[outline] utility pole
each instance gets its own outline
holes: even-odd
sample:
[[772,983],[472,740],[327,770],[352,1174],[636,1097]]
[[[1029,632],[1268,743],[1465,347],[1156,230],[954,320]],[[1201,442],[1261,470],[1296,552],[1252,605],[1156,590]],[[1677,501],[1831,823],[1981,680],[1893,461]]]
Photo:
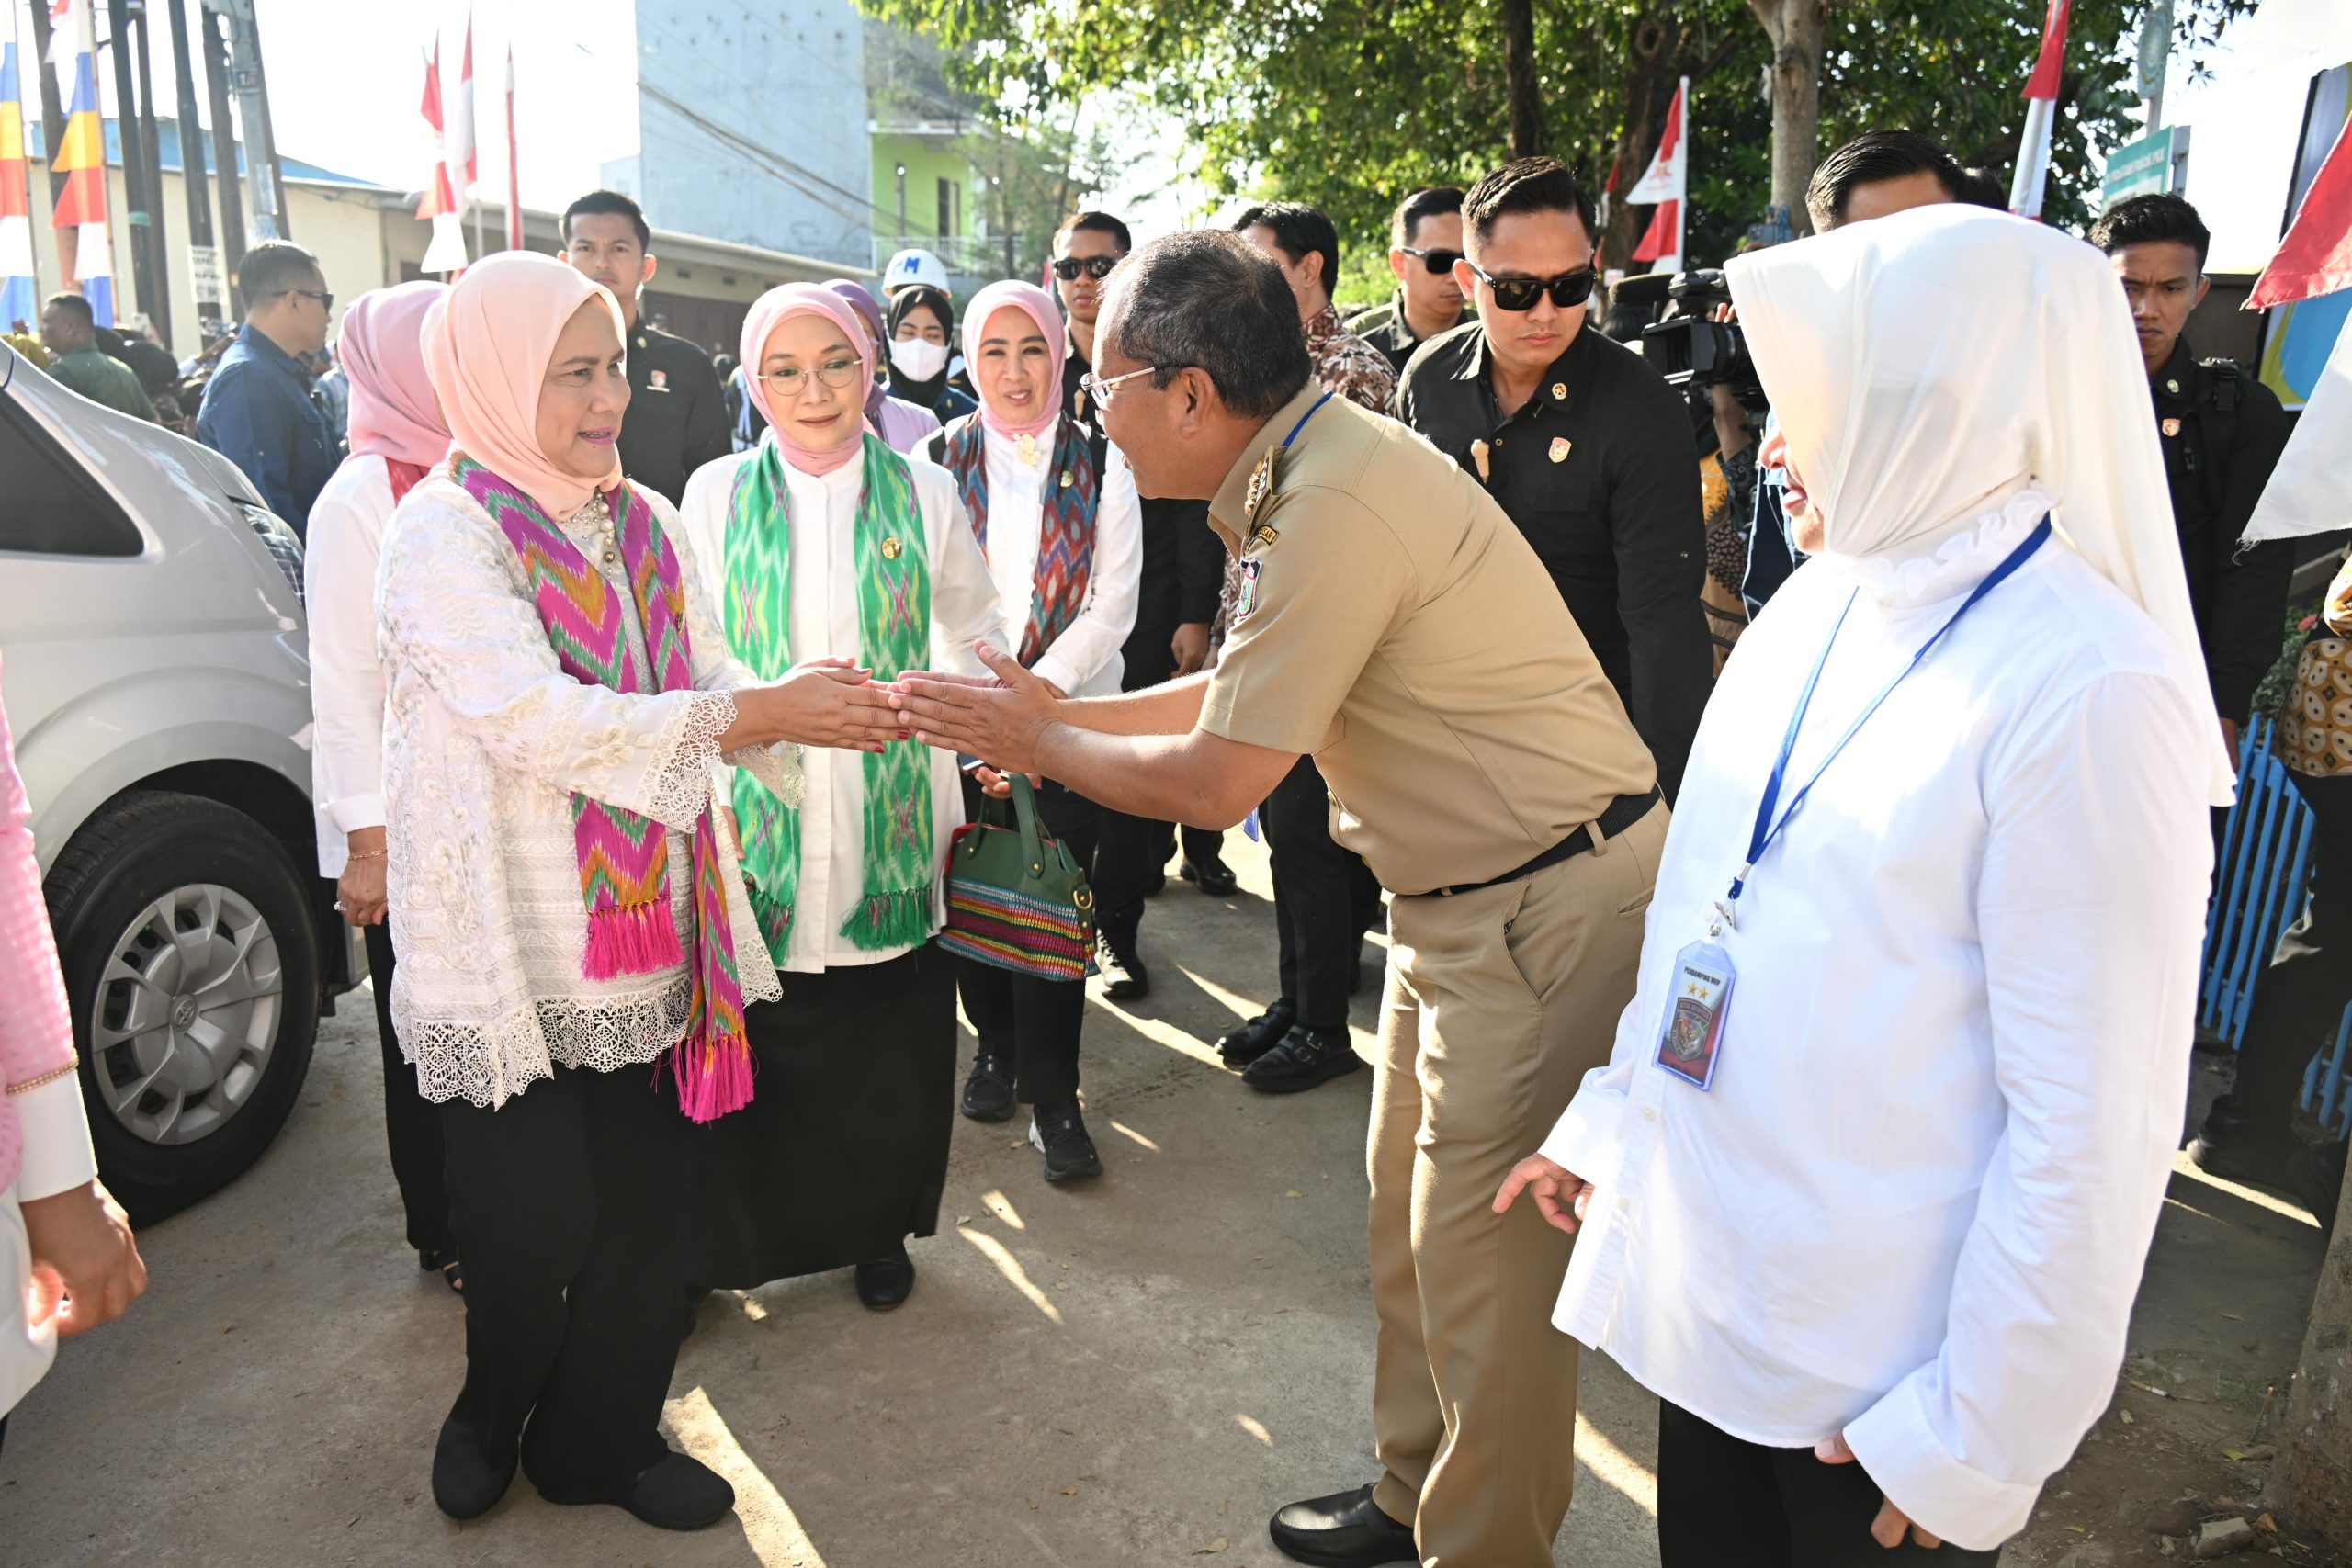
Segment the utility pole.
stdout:
[[198,13],[198,40],[204,62],[209,96],[214,169],[220,184],[220,235],[224,266],[223,301],[242,320],[242,304],[226,280],[234,276],[246,251],[238,142],[232,118],[225,52],[220,28],[224,24],[204,5]]
[[214,324],[225,322],[229,313],[219,250],[215,243],[206,164],[208,149],[200,130],[187,12],[187,0],[162,0],[168,8],[174,56],[181,157],[187,213],[192,291],[198,327],[198,350],[205,346]]
[[137,306],[153,318],[155,309],[156,284],[149,239],[153,216],[148,208],[149,185],[141,139],[138,131],[129,20],[130,0],[111,0],[108,47],[112,56],[119,139],[125,174],[127,218]]
[[[32,70],[39,83],[43,130],[44,163],[47,168],[52,208],[63,190],[66,176],[58,170],[58,152],[64,130],[63,107],[51,62],[53,30],[48,6],[37,4],[29,7],[34,48]],[[69,280],[74,274],[74,263],[65,256],[61,244],[61,274]]]
[[221,14],[229,33],[228,85],[238,99],[246,152],[246,175],[253,195],[252,234],[258,242],[289,237],[283,208],[277,156],[271,132],[266,84],[252,0],[206,0],[206,6]]
[[138,101],[138,130],[148,182],[145,204],[152,220],[146,233],[153,275],[157,281],[156,299],[149,313],[157,339],[168,347],[172,341],[171,294],[166,230],[163,215],[163,191],[159,134],[154,104],[150,55],[150,20],[147,0],[130,0],[130,27]]

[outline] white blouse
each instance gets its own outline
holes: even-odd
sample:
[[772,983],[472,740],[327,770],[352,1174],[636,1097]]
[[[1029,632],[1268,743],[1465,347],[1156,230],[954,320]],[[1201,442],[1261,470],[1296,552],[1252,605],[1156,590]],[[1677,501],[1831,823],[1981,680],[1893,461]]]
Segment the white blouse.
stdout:
[[[1795,573],[1740,640],[1699,730],[1655,883],[1634,1000],[1623,1015],[1611,1063],[1588,1076],[1543,1151],[1597,1188],[1560,1295],[1555,1325],[1609,1355],[1648,1389],[1744,1440],[1796,1449],[1843,1430],[1871,1480],[1919,1525],[1962,1548],[1986,1550],[2024,1526],[2037,1494],[2110,1399],[2132,1303],[2179,1136],[2211,847],[2205,790],[2211,721],[2201,669],[2057,536],[1975,605],[1822,772],[1823,761],[1857,716],[2051,504],[2030,491],[1900,561],[1816,559]],[[1655,1066],[1678,953],[1702,936],[1746,855],[1757,807],[1800,692],[1849,596],[1854,596],[1791,756],[1781,807],[1819,772],[1819,782],[1755,867],[1721,942],[1735,967],[1713,1088],[1703,1092]]]
[[[1143,547],[1140,505],[1134,476],[1121,452],[1111,446],[1096,512],[1092,558],[1087,596],[1078,615],[1032,667],[1035,673],[1072,698],[1119,693],[1124,671],[1123,648],[1136,620]],[[1030,462],[1022,461],[1016,439],[988,429],[984,437],[989,498],[988,561],[1011,639],[1004,651],[1014,653],[1030,620],[1046,486],[1054,479],[1051,445],[1039,443]]]
[[[390,928],[400,956],[390,1000],[396,1029],[426,1099],[495,1107],[561,1065],[604,1071],[654,1060],[681,1037],[690,1011],[690,964],[598,982],[582,976],[586,924],[570,807],[573,792],[659,820],[669,831],[669,886],[683,952],[691,925],[691,834],[711,796],[718,739],[736,719],[731,690],[758,683],[729,653],[686,548],[681,547],[695,690],[634,695],[576,681],[559,666],[513,546],[461,487],[438,471],[414,487],[390,518],[377,591],[387,696],[384,761]],[[780,996],[722,829],[718,852],[746,1001]],[[645,646],[605,503],[597,497],[562,527],[614,585],[640,659]],[[736,755],[791,799],[801,787],[797,763],[766,748]],[[683,532],[664,498],[642,491],[675,544]]]
[[[803,755],[808,787],[799,812],[801,865],[786,971],[802,974],[885,962],[907,949],[861,950],[839,931],[864,892],[865,753],[819,749]],[[783,466],[789,510],[790,637],[794,662],[830,656],[860,657],[862,640],[853,540],[864,474],[864,455],[821,478]],[[909,457],[930,566],[932,669],[985,675],[973,649],[975,642],[1007,643],[995,587],[948,472],[919,457]],[[717,592],[725,572],[728,510],[737,476],[755,454],[749,451],[707,463],[688,482],[681,506],[685,538],[695,558],[695,574]],[[932,755],[931,802],[934,845],[943,862],[951,834],[965,821],[957,760],[953,752],[933,750]],[[933,932],[944,921],[944,876],[934,883]],[[876,671],[876,679],[891,680],[902,671]]]
[[381,541],[394,505],[386,461],[379,455],[365,455],[343,463],[320,492],[310,513],[304,547],[305,592],[314,716],[311,752],[320,874],[338,878],[347,865],[348,833],[385,822],[382,789],[384,680],[378,654],[374,599]]

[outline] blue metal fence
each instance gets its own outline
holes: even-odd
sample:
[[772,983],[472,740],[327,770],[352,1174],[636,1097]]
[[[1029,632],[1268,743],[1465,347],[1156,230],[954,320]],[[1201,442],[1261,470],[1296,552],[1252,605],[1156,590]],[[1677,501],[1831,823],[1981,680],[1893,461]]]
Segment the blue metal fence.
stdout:
[[[2228,815],[2208,921],[2199,1020],[2235,1049],[2241,1044],[2253,993],[2279,937],[2301,912],[2312,847],[2312,814],[2288,780],[2288,771],[2273,751],[2271,723],[2259,719],[2240,742],[2240,800]],[[2339,1136],[2352,1135],[2352,1009],[2348,1009],[2332,1041],[2317,1050],[2306,1072],[2301,1103]]]

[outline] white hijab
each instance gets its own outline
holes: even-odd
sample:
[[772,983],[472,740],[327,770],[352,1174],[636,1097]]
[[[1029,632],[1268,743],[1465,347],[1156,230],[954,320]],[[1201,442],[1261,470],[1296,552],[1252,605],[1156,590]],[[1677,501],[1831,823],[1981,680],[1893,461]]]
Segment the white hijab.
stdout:
[[[2143,367],[2125,299],[2103,254],[2060,231],[1989,209],[1949,204],[1922,208],[1733,259],[1726,267],[1736,306],[1795,470],[1826,523],[1825,554],[1852,558],[1905,553],[1980,516],[2030,483],[2056,498],[2056,526],[2078,554],[2144,610],[2203,667]],[[2209,727],[2213,803],[2233,799],[2235,779],[2216,717]],[[2199,682],[2192,699],[2210,710],[2211,693]]]

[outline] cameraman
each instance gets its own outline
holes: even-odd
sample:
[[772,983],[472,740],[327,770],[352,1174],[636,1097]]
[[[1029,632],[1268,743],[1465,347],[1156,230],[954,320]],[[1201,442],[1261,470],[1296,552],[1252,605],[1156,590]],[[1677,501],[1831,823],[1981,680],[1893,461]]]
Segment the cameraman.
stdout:
[[1750,615],[1741,590],[1748,568],[1750,532],[1756,511],[1758,437],[1768,406],[1730,303],[1728,286],[1721,269],[1699,269],[1676,275],[1668,287],[1668,307],[1663,320],[1640,331],[1639,343],[1645,357],[1689,401],[1701,480],[1706,574],[1701,595],[1717,677]]
[[1532,545],[1655,759],[1663,790],[1673,797],[1713,680],[1709,639],[1699,602],[1705,573],[1698,479],[1685,404],[1635,353],[1585,324],[1596,276],[1592,204],[1567,170],[1552,159],[1516,160],[1481,180],[1465,198],[1463,215],[1466,258],[1456,264],[1456,279],[1476,298],[1479,318],[1424,343],[1408,363],[1396,392],[1396,413],[1480,481]]

